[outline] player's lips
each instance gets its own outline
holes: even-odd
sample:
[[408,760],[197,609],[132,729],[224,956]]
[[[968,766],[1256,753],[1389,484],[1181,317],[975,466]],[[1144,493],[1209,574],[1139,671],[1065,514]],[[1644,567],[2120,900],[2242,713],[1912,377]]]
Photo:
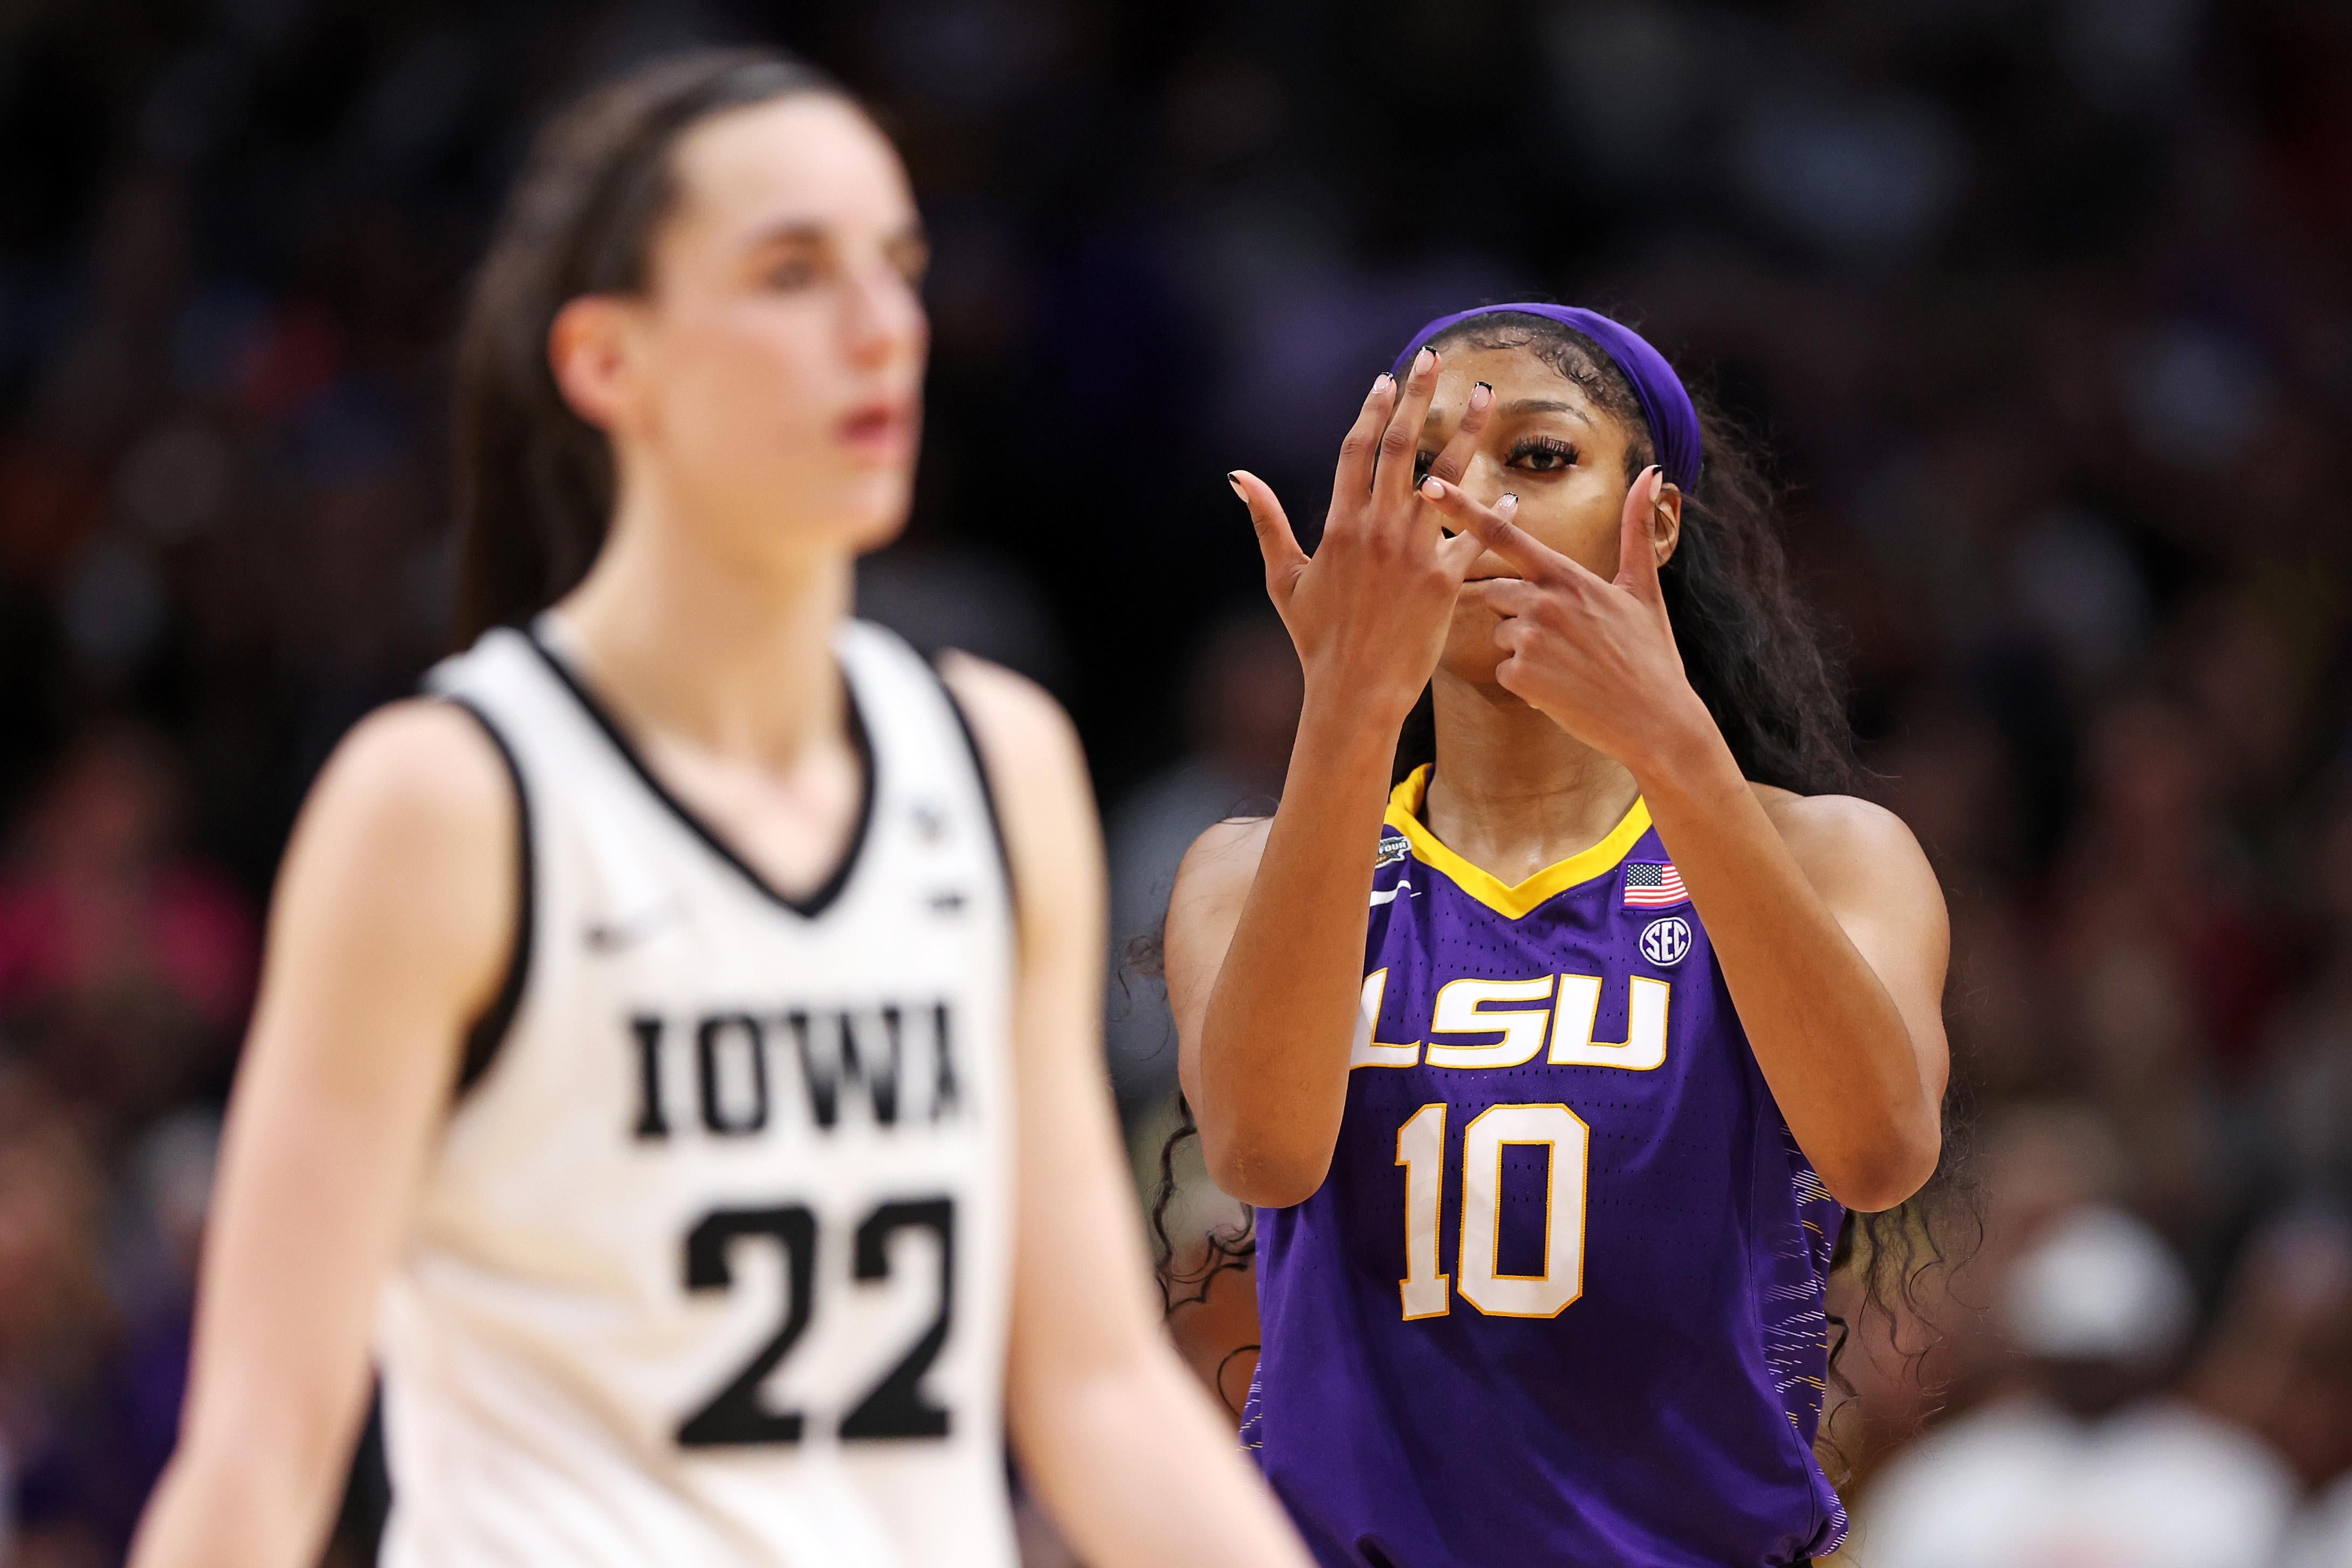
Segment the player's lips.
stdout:
[[1465,578],[1460,595],[1460,603],[1475,608],[1483,607],[1489,614],[1501,614],[1496,595],[1485,590],[1498,584],[1517,583],[1524,580],[1515,574],[1506,573]]
[[856,456],[877,460],[902,458],[911,453],[915,429],[914,407],[911,402],[879,400],[854,408],[837,423],[836,438]]

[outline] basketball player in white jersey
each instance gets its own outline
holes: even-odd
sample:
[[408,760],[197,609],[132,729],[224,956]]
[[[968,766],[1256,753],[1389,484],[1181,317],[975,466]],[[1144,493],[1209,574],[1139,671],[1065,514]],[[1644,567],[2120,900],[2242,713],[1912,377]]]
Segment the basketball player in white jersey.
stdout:
[[934,670],[888,633],[848,620],[853,558],[894,535],[908,508],[925,344],[919,226],[896,151],[850,100],[801,65],[763,54],[667,61],[584,100],[541,138],[484,269],[462,349],[458,413],[468,616],[491,631],[434,673],[430,696],[373,715],[339,749],[302,813],[278,889],[264,986],[230,1112],[182,1440],[133,1549],[138,1568],[298,1568],[320,1549],[379,1360],[394,1496],[390,1564],[1001,1565],[1012,1564],[1003,1440],[1077,1551],[1092,1563],[1304,1566],[1307,1561],[1162,1341],[1097,1061],[1104,879],[1084,767],[1066,719],[1033,686],[968,658]]

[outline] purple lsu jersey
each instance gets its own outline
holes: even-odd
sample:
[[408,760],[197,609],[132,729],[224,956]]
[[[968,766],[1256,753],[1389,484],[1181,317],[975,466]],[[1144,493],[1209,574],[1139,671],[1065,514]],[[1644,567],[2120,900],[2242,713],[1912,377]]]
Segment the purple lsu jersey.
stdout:
[[1419,820],[1426,768],[1395,790],[1379,844],[1362,996],[1344,1118],[1324,1185],[1298,1206],[1258,1213],[1262,1352],[1242,1433],[1324,1568],[1492,1568],[1504,1563],[1618,1568],[1739,1568],[1801,1562],[1837,1547],[1846,1518],[1812,1451],[1826,1374],[1825,1276],[1843,1213],[1796,1146],[1755,1062],[1701,924],[1639,801],[1604,841],[1509,887],[1439,844]]

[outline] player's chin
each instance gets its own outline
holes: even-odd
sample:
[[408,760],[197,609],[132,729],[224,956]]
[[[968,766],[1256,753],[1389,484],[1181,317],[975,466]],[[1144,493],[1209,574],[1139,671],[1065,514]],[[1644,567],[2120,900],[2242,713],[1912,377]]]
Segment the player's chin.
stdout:
[[886,547],[902,535],[908,519],[912,492],[911,473],[861,475],[847,487],[839,515],[845,543],[853,552],[862,554]]
[[1491,646],[1495,631],[1501,618],[1484,594],[1473,591],[1475,584],[1465,584],[1464,591],[1458,593],[1454,605],[1445,644],[1448,657],[1475,645]]
[[1458,601],[1439,664],[1448,676],[1476,686],[1496,684],[1495,672],[1505,656],[1495,641],[1494,633],[1500,617],[1486,607]]

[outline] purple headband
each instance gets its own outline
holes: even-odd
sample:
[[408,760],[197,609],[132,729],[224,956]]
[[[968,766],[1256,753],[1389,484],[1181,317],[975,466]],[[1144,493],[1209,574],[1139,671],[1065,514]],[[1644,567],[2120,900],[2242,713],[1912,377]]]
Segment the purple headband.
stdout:
[[1641,405],[1657,459],[1668,479],[1686,491],[1695,487],[1702,463],[1700,429],[1695,409],[1684,384],[1666,360],[1639,334],[1610,318],[1584,309],[1544,303],[1510,303],[1484,306],[1438,318],[1426,325],[1409,342],[1392,367],[1392,374],[1401,382],[1421,347],[1473,317],[1506,312],[1531,314],[1567,325],[1594,342],[1628,379]]

